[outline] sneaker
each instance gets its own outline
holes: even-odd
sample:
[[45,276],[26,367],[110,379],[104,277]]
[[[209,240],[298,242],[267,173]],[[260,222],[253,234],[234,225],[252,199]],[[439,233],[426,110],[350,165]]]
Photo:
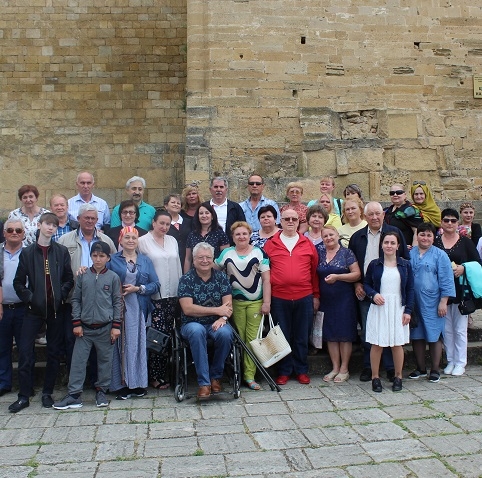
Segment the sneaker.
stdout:
[[394,380],[392,386],[392,391],[395,392],[401,391],[403,387],[402,384],[402,379],[398,377],[394,377]]
[[449,362],[445,368],[444,370],[444,374],[449,375],[451,375],[452,374],[455,367],[455,364],[453,362]]
[[372,375],[371,368],[364,368],[361,373],[360,376],[359,380],[363,382],[367,382],[371,381],[372,377]]
[[415,380],[420,378],[422,377],[426,377],[427,375],[427,370],[421,371],[417,369],[416,369],[408,375],[408,378],[411,379]]
[[135,397],[139,397],[139,398],[144,396],[147,394],[147,390],[143,388],[139,387],[134,389],[129,389],[130,394]]
[[42,397],[41,402],[42,400],[42,406],[45,408],[52,408],[54,401],[52,398],[50,394],[43,394]]
[[429,376],[428,380],[433,383],[436,383],[440,381],[440,373],[437,371],[431,371]]
[[96,394],[96,406],[99,407],[106,407],[109,405],[109,401],[107,399],[104,391],[100,390],[98,390]]
[[116,399],[117,400],[126,400],[132,397],[131,392],[127,387],[125,387],[123,388],[117,392]]
[[75,398],[68,394],[61,400],[61,401],[53,403],[52,407],[55,409],[61,410],[70,409],[81,408],[83,405],[81,398]]
[[39,345],[46,346],[47,344],[47,342],[46,337],[40,337],[35,339],[35,343]]
[[458,365],[454,367],[452,373],[453,376],[460,376],[464,374],[465,372],[465,367],[461,366],[462,365]]

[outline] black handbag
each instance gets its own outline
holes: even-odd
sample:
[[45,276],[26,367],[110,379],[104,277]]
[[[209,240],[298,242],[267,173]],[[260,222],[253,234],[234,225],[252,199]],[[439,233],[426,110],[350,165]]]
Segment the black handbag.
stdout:
[[477,306],[477,302],[481,301],[476,300],[473,294],[470,286],[467,280],[466,275],[464,271],[463,277],[462,290],[462,297],[460,302],[458,305],[459,312],[463,315],[468,315],[473,313],[477,308],[481,308]]
[[160,354],[164,351],[168,344],[170,340],[170,336],[163,333],[152,327],[148,327],[146,333],[146,346],[147,350],[155,353]]
[[410,329],[413,329],[418,327],[419,321],[419,314],[417,310],[416,311],[415,303],[414,306],[412,310],[411,318],[409,324]]

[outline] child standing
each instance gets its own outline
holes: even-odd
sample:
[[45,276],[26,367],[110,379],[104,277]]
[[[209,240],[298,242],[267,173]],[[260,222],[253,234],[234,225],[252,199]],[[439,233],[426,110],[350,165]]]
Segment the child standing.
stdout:
[[113,351],[112,347],[115,341],[120,335],[122,302],[121,287],[119,276],[105,267],[110,258],[110,247],[106,242],[98,241],[91,246],[91,256],[93,265],[82,274],[78,276],[71,301],[72,305],[72,312],[73,332],[76,338],[73,353],[68,386],[68,394],[60,401],[53,404],[53,408],[62,410],[82,407],[81,395],[86,373],[86,366],[92,346],[96,347],[97,357],[98,378],[95,386],[97,391],[96,396],[96,407],[105,407],[109,404],[105,394],[110,384]]

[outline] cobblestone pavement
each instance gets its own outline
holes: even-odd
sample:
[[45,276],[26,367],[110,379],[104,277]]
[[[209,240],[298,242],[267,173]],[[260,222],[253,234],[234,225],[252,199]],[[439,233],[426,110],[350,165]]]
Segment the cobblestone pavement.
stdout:
[[[404,391],[393,393],[388,382],[383,380],[384,390],[381,394],[372,393],[371,384],[358,381],[358,374],[343,384],[325,384],[319,376],[312,377],[312,384],[305,387],[291,380],[279,394],[271,391],[267,385],[259,393],[242,388],[241,399],[235,400],[227,392],[199,404],[194,397],[177,404],[171,391],[150,391],[147,397],[122,401],[112,400],[108,409],[95,408],[93,391],[84,393],[84,406],[81,410],[58,411],[41,408],[39,393],[32,399],[30,407],[15,415],[8,412],[7,407],[15,398],[13,392],[0,398],[0,477],[25,477],[136,477],[226,477],[236,476],[263,477],[358,478],[383,476],[390,477],[482,477],[482,366],[472,365],[463,377],[444,377],[436,385],[423,379],[416,381],[404,380]],[[60,398],[66,390],[59,390],[54,398]]]

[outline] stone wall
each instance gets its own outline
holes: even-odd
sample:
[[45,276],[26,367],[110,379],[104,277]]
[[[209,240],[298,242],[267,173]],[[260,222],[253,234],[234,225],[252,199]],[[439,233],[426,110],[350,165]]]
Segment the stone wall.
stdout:
[[338,191],[351,182],[357,182],[371,198],[388,200],[388,188],[393,181],[408,185],[414,178],[428,181],[440,201],[480,200],[482,143],[482,99],[474,99],[472,76],[482,72],[482,8],[477,0],[458,2],[447,0],[371,0],[363,3],[346,0],[188,0],[188,49],[186,179],[198,181],[205,189],[208,178],[219,173],[231,178],[231,199],[244,199],[246,176],[255,169],[267,178],[267,195],[283,201],[286,182],[300,177],[305,186],[305,200],[318,196],[318,177],[325,175],[335,175]]
[[180,0],[24,0],[3,0],[0,9],[0,196],[0,217],[17,205],[17,187],[27,183],[36,184],[41,191],[40,204],[45,206],[52,192],[62,192],[69,196],[73,195],[75,178],[79,170],[95,171],[97,194],[105,198],[112,206],[124,198],[124,184],[133,175],[143,175],[148,181],[148,200],[154,204],[162,204],[162,196],[184,185],[186,50],[186,0]]

